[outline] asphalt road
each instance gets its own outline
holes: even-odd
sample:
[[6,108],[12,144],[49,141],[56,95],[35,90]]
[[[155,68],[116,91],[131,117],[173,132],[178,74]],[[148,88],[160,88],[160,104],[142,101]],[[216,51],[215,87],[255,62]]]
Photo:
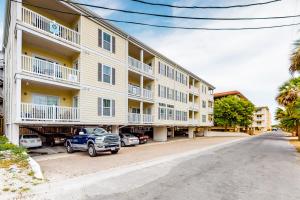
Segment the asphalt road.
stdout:
[[108,199],[112,200],[129,199],[127,200],[144,199],[185,200],[189,199],[218,200],[285,200],[300,200],[300,159],[295,150],[281,134],[277,133],[270,133],[222,148],[204,153],[181,161],[171,165],[153,167],[136,172],[131,174],[123,175],[99,184],[99,189],[105,190],[102,195],[96,195],[86,196],[86,199]]

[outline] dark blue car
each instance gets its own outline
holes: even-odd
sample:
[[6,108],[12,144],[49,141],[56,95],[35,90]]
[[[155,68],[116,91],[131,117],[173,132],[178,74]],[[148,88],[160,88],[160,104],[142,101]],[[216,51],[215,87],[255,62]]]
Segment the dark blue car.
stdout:
[[67,139],[66,143],[67,153],[71,153],[75,151],[88,151],[88,154],[92,157],[96,156],[98,152],[106,152],[110,151],[113,154],[117,154],[120,149],[120,138],[118,134],[116,134],[108,133],[105,129],[101,128],[83,128],[78,131],[77,134]]

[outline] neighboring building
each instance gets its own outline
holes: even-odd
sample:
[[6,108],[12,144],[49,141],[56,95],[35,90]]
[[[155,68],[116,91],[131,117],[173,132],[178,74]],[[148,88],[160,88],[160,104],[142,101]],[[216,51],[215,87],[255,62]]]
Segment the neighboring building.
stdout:
[[[236,90],[232,91],[229,91],[217,93],[214,94],[214,101],[218,100],[219,99],[229,96],[235,96],[240,98],[251,102],[252,103],[249,99],[245,97],[242,93]],[[227,127],[227,131],[234,132],[240,132],[240,131],[244,132],[251,131],[250,129],[246,130],[246,128],[244,127],[237,126],[235,127]],[[215,131],[225,131],[225,127],[215,126],[210,129],[210,130]]]
[[260,133],[264,132],[269,131],[272,129],[271,124],[271,114],[268,107],[267,106],[264,106],[260,107],[256,107],[256,110],[254,116],[254,121],[252,126],[254,130],[255,133]]
[[250,100],[246,98],[241,92],[234,90],[235,91],[231,91],[216,93],[214,95],[214,99],[216,100],[224,97],[231,96],[236,96],[246,100],[248,101]]
[[[49,0],[38,1],[34,0],[23,0],[23,4],[7,0],[4,40],[6,65],[5,76],[5,106],[6,134],[13,143],[18,144],[19,133],[28,130],[37,132],[47,128],[53,128],[52,130],[64,129],[76,126],[102,126],[114,132],[126,128],[151,132],[155,141],[165,141],[169,132],[174,136],[174,132],[182,128],[192,137],[195,130],[206,130],[213,125],[213,86],[207,82],[111,24],[106,22],[94,13],[80,6],[61,1]],[[58,8],[60,11],[76,13],[78,15],[73,15],[52,11]],[[94,19],[85,17],[86,15],[99,17]],[[29,6],[31,4],[48,9]]]

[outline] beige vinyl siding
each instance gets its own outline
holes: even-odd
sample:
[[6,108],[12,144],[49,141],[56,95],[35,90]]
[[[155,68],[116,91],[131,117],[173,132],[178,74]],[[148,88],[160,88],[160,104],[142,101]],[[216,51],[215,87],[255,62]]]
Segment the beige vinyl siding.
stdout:
[[[93,124],[97,124],[101,125],[106,124],[125,124],[127,121],[127,96],[120,94],[115,93],[108,91],[102,91],[90,89],[82,89],[80,93],[80,113],[81,123]],[[99,97],[103,99],[111,99],[115,100],[115,117],[102,116],[98,116],[98,99]]]
[[[81,22],[81,37],[82,35],[81,42],[82,46],[98,52],[104,55],[120,61],[125,63],[127,59],[127,51],[126,47],[127,41],[123,38],[106,29],[93,21],[86,18],[87,17],[82,17]],[[100,29],[105,32],[115,37],[116,51],[115,53],[110,52],[98,46],[98,29]]]

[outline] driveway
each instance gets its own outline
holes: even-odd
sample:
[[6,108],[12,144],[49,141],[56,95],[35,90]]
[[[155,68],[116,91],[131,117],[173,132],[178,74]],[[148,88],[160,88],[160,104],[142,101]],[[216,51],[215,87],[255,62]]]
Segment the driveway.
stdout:
[[80,176],[122,166],[135,164],[159,158],[199,149],[218,144],[239,139],[240,137],[208,137],[206,138],[184,139],[163,143],[154,143],[122,148],[117,155],[112,155],[109,153],[103,153],[96,157],[92,158],[85,152],[78,152],[71,154],[66,154],[66,153],[50,156],[36,158],[42,169],[46,178],[52,182]]

